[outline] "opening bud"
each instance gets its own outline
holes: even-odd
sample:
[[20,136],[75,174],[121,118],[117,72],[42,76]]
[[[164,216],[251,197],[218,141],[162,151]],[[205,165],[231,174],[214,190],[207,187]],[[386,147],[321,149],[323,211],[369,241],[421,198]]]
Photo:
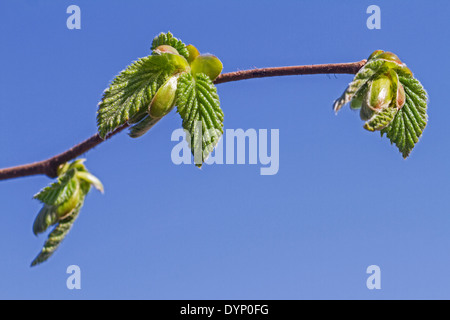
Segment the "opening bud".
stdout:
[[222,62],[216,57],[208,54],[200,55],[191,63],[191,69],[193,73],[204,73],[212,80],[216,79],[220,74],[222,72],[223,66]]
[[178,76],[176,75],[168,78],[164,84],[159,88],[148,107],[148,111],[149,115],[153,118],[160,118],[164,116],[171,111],[174,106],[175,102],[176,92],[177,88]]

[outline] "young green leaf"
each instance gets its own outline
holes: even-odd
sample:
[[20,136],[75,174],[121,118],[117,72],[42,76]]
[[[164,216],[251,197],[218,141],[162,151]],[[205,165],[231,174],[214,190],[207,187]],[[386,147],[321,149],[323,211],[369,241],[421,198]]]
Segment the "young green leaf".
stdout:
[[189,68],[189,64],[185,58],[179,55],[168,53],[160,53],[162,54],[148,56],[140,59],[130,65],[115,78],[109,88],[105,90],[102,101],[99,104],[97,119],[99,134],[103,138],[110,132],[114,130],[136,116],[147,110],[148,106],[158,89],[166,80],[169,76],[183,71]]
[[217,144],[223,132],[223,122],[224,116],[220,106],[219,98],[217,94],[217,90],[212,81],[206,74],[200,73],[194,75],[187,73],[180,76],[178,80],[177,99],[176,104],[180,115],[183,120],[182,125],[185,130],[189,133],[188,143],[194,156],[194,160],[197,166],[201,166]]
[[75,178],[76,170],[72,168],[63,174],[59,176],[57,181],[49,186],[46,187],[33,197],[45,204],[53,206],[58,206],[65,202],[67,202],[76,190],[78,186]]
[[381,131],[382,137],[385,133],[389,140],[398,147],[404,158],[407,158],[422,134],[427,124],[428,119],[427,112],[427,93],[419,81],[412,77],[399,76],[400,83],[403,85],[405,92],[405,102],[402,108],[398,111],[393,120],[388,126]]
[[367,121],[364,125],[364,128],[369,131],[379,131],[386,127],[391,123],[398,111],[398,109],[394,107],[391,106],[386,108],[378,113],[376,113],[369,119]]
[[35,266],[48,260],[53,254],[67,235],[72,227],[75,221],[78,216],[83,203],[84,199],[70,215],[59,221],[58,225],[54,229],[49,235],[47,240],[44,245],[41,251],[31,264],[31,266]]

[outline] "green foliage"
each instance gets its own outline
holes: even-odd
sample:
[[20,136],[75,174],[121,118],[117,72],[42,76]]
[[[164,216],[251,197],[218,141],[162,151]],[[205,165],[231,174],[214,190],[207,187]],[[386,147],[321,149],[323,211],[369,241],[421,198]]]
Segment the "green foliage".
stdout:
[[[97,113],[98,134],[103,138],[124,124],[130,125],[129,137],[136,138],[142,136],[176,106],[187,135],[186,139],[194,156],[194,163],[200,167],[218,143],[223,133],[223,124],[224,118],[216,88],[213,81],[219,76],[223,68],[222,62],[215,56],[201,53],[192,45],[187,46],[169,32],[158,34],[151,43],[152,54],[135,61],[119,74],[105,91]],[[361,68],[340,98],[335,101],[333,108],[337,112],[348,102],[352,109],[359,109],[361,119],[365,121],[364,128],[370,131],[378,131],[398,147],[404,158],[408,156],[422,134],[427,122],[427,93],[419,82],[395,54],[377,50],[369,58],[366,64]],[[89,173],[80,159],[60,166],[57,181],[46,187],[33,197],[44,204],[37,216],[33,225],[33,231],[35,235],[45,232],[52,226],[56,226],[49,234],[42,250],[32,263],[32,266],[42,263],[52,256],[71,229],[92,186],[103,192],[103,187],[99,179]]]
[[47,240],[41,252],[32,263],[32,267],[47,260],[53,254],[70,230],[79,213],[80,210],[83,205],[85,197],[90,190],[91,185],[103,192],[103,186],[98,178],[89,173],[83,164],[84,160],[76,160],[70,164],[66,164],[60,167],[58,174],[58,180],[42,190],[33,197],[44,203],[43,207],[38,214],[33,225],[33,231],[35,235],[45,232],[50,226],[57,225],[49,235]]
[[45,204],[57,206],[67,201],[75,192],[79,186],[77,181],[74,177],[77,170],[73,168],[68,170],[62,175],[58,178],[57,182],[54,183],[46,187],[33,197]]
[[177,101],[178,111],[183,120],[182,126],[189,134],[187,140],[194,155],[194,160],[197,166],[201,166],[217,144],[223,132],[223,123],[224,115],[220,107],[219,99],[216,88],[210,78],[205,74],[201,73],[193,75],[188,73],[182,75],[178,80]]
[[388,126],[381,131],[382,137],[385,133],[392,143],[395,143],[402,154],[404,158],[408,157],[411,151],[412,150],[422,134],[427,124],[428,119],[427,112],[427,94],[423,87],[417,79],[410,77],[406,77],[400,76],[399,79],[405,90],[406,100],[404,106],[399,110],[394,119]]
[[35,266],[44,262],[48,260],[53,254],[57,249],[72,227],[77,217],[82,206],[82,202],[73,212],[66,217],[60,220],[58,224],[52,231],[49,235],[47,241],[46,241],[42,250],[38,256],[32,262],[31,266]]
[[391,143],[396,145],[404,158],[408,157],[411,151],[420,138],[427,123],[427,94],[423,87],[403,62],[393,53],[377,50],[371,55],[363,68],[358,72],[341,97],[335,101],[333,108],[337,112],[349,101],[351,109],[360,109],[360,118],[365,121],[364,128],[370,131],[380,131],[383,137],[384,133],[390,139]]
[[[171,75],[182,71],[189,66],[187,61],[180,56],[168,53],[164,53],[159,55],[152,55],[139,59],[130,65],[115,78],[109,88],[105,90],[102,101],[100,102],[97,117],[97,122],[100,136],[103,138],[109,133],[125,123],[130,119],[142,112],[147,110],[148,106],[158,89],[167,79]],[[184,59],[184,65],[182,60],[180,58]]]
[[[223,67],[222,63],[217,57],[210,55],[200,55],[197,49],[191,45],[187,46],[169,32],[161,34],[154,38],[152,45],[152,55],[140,59],[129,66],[116,77],[108,89],[106,89],[98,110],[97,119],[99,133],[102,138],[119,127],[127,123],[131,125],[129,135],[134,138],[140,137],[144,134],[176,105],[183,120],[183,127],[187,129],[192,138],[192,142],[198,141],[197,145],[189,141],[195,159],[195,154],[199,155],[200,166],[217,144],[223,132],[223,113],[221,109],[216,89],[212,81],[221,73]],[[196,145],[200,148],[199,152],[194,152]],[[198,130],[194,133],[196,126]]]

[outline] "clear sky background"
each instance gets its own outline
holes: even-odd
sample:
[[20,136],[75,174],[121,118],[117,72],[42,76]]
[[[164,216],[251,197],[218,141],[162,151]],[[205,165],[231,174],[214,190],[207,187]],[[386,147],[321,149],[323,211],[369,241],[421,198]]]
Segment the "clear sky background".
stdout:
[[[49,158],[96,133],[96,106],[111,79],[135,58],[148,55],[153,36],[168,29],[177,37],[221,58],[225,72],[261,67],[360,61],[377,49],[394,51],[411,69],[429,92],[429,123],[422,138],[407,161],[387,139],[364,130],[358,114],[347,107],[336,117],[330,106],[352,79],[351,75],[296,76],[248,80],[217,86],[225,116],[225,129],[280,129],[280,169],[276,176],[260,176],[260,165],[209,165],[200,170],[192,165],[174,165],[170,157],[172,148],[171,133],[182,125],[179,115],[173,112],[142,138],[134,140],[124,133],[88,152],[86,166],[104,182],[106,194],[90,193],[78,221],[58,251],[47,263],[31,269],[29,265],[42,246],[47,236],[34,237],[30,228],[41,205],[31,196],[52,181],[43,175],[0,182],[0,298],[85,299],[385,299],[450,298],[450,192],[448,104],[450,62],[448,55],[450,1],[443,1],[38,1],[1,1],[0,5],[0,151],[0,168]],[[82,274],[82,290],[71,291],[66,288],[66,267],[79,264]],[[374,264],[381,267],[381,290],[366,289],[366,267]],[[66,29],[67,7],[73,3],[81,7],[81,30]],[[373,3],[381,7],[381,30],[368,30],[366,8]]]

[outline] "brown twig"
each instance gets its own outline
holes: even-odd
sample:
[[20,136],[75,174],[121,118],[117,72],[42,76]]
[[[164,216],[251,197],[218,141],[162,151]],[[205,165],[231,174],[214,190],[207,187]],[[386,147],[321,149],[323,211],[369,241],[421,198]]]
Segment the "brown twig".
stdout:
[[215,80],[215,84],[234,81],[257,78],[278,76],[299,75],[324,74],[356,74],[366,62],[366,60],[362,60],[362,61],[351,63],[327,64],[317,65],[295,66],[285,67],[263,68],[250,70],[231,72],[230,73],[222,74]]
[[[43,174],[53,178],[57,176],[56,172],[59,166],[64,163],[80,156],[104,141],[115,135],[128,127],[128,124],[124,124],[108,135],[104,140],[97,134],[76,145],[64,152],[45,160],[28,164],[2,169],[0,169],[0,180],[5,180],[20,177]],[[364,66],[366,60],[351,63],[329,64],[285,67],[265,68],[233,72],[220,75],[214,82],[217,84],[248,79],[267,77],[295,75],[322,74],[356,74],[360,68]]]

